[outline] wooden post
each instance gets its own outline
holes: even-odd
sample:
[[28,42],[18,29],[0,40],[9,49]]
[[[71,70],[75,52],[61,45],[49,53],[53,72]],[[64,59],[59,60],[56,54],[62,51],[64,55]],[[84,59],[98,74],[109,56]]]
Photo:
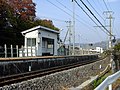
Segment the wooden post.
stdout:
[[5,51],[5,58],[7,58],[7,47],[5,43],[4,47]]
[[11,57],[13,57],[13,46],[11,44]]
[[16,46],[17,58],[19,56],[18,53],[19,55],[18,45],[16,45]]

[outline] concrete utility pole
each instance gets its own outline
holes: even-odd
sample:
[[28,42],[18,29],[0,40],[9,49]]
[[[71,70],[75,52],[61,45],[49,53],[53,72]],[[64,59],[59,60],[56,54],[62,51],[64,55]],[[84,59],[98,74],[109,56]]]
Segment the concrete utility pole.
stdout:
[[[106,19],[109,19],[109,27],[110,31],[109,38],[109,49],[111,52],[110,59],[110,61],[111,65],[110,63],[112,69],[112,73],[114,73],[114,64],[112,52],[112,35],[113,37],[112,32],[112,22],[113,16],[112,18],[113,12],[111,11],[105,11],[104,14],[106,14],[107,18],[106,16]],[[109,90],[112,90],[112,84],[109,85]]]
[[71,28],[71,21],[69,21],[69,55],[71,55],[71,35],[72,37]]
[[71,30],[72,25],[71,27],[71,21],[67,21],[65,22],[70,24],[66,27],[68,27],[69,39],[69,55],[73,54],[71,52],[71,39],[72,35]]
[[106,15],[106,19],[109,19],[109,32],[110,30],[109,39],[109,46],[108,44],[109,50],[111,50],[112,46],[112,35],[113,37],[112,32],[112,22],[113,16],[112,18],[113,12],[111,11],[105,11],[104,14]]
[[75,55],[75,4],[74,0],[72,0],[73,4],[73,48],[72,55]]

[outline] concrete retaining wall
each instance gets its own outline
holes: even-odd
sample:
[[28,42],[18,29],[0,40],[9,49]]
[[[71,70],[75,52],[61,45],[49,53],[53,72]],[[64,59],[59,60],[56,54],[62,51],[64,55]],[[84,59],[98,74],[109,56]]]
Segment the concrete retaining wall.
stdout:
[[[79,86],[79,85],[88,79],[92,76],[94,76],[98,74],[105,69],[105,67],[109,64],[109,60],[108,58],[100,61],[98,61],[94,63],[82,66],[72,69],[60,72],[59,72],[49,75],[41,77],[40,77],[26,81],[20,83],[14,84],[8,86],[0,87],[0,90],[64,90],[64,88],[67,88]],[[100,70],[100,65],[102,66]]]

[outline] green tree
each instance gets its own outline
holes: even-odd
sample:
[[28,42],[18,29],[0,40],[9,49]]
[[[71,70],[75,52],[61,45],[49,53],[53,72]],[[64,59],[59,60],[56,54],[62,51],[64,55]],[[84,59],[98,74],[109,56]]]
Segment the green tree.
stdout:
[[24,20],[22,19],[20,14],[19,13],[15,14],[17,13],[14,13],[14,9],[10,6],[7,4],[5,0],[0,0],[0,47],[1,45],[3,46],[4,44],[11,45],[9,44],[18,45],[23,45],[24,43],[24,38],[21,33],[23,31],[39,25],[44,26],[50,28],[54,30],[59,30],[58,28],[54,26],[51,20],[43,20],[39,19],[41,20],[38,19],[34,21],[26,20]]
[[120,52],[120,43],[116,44],[114,47],[114,51],[119,52]]
[[4,0],[0,0],[0,43],[2,46],[5,42],[6,44],[13,40],[10,39],[11,36],[14,36],[9,34],[11,33],[8,33],[12,31],[11,29],[12,25],[11,23],[13,23],[13,10]]
[[113,52],[113,54],[114,58],[113,58],[115,62],[115,64],[116,68],[115,66],[117,72],[120,68],[120,43],[119,43],[115,45],[113,49],[114,49]]
[[20,18],[20,15],[15,15],[14,11],[13,11],[14,9],[10,6],[7,4],[5,0],[0,0],[0,46],[3,46],[4,44],[11,45],[9,44],[18,45],[16,44],[20,45],[24,45],[23,44],[24,37],[21,35],[21,31],[25,30],[29,28],[33,27],[33,26],[30,21],[25,21]]
[[45,20],[47,19],[44,20],[38,19],[34,21],[34,26],[38,26],[39,25],[50,28],[51,29],[59,31],[59,29],[52,24],[54,23],[50,20]]

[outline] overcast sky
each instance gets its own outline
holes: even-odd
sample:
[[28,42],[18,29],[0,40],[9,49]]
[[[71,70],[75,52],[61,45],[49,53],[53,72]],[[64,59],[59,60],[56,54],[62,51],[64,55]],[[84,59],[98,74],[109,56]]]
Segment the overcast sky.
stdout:
[[[72,18],[73,10],[73,2],[72,4],[71,0],[33,0],[36,4],[36,13],[37,17],[41,18],[42,19],[48,19],[52,20],[54,25],[60,29],[62,29],[60,36],[62,40],[63,40],[66,34],[67,30],[68,23],[64,22],[66,21],[73,20]],[[75,19],[76,17],[75,24],[75,42],[88,43],[92,43],[97,42],[104,41],[108,39],[108,35],[103,32],[99,27],[96,27],[95,23],[90,19],[89,18],[80,8],[75,2]],[[116,38],[120,38],[120,33],[119,29],[120,21],[120,0],[88,0],[90,3],[90,5],[87,1],[87,0],[83,0],[84,2],[94,14],[101,22],[104,25],[108,26],[109,24],[108,18],[106,21],[105,19],[106,15],[102,13],[105,11],[107,11],[107,8],[111,11],[113,11],[114,12],[113,17],[114,18],[112,23],[113,29],[113,34],[116,35]],[[93,19],[98,25],[99,26],[101,26],[93,17],[83,5],[80,1],[81,0],[76,0],[83,8]],[[105,5],[106,2],[107,7]],[[109,29],[108,27],[105,28]],[[94,7],[94,9],[92,8],[93,7]],[[94,11],[96,10],[97,12]],[[105,3],[103,2],[105,1]],[[99,12],[99,16],[98,14]],[[92,5],[92,7],[91,6]]]

